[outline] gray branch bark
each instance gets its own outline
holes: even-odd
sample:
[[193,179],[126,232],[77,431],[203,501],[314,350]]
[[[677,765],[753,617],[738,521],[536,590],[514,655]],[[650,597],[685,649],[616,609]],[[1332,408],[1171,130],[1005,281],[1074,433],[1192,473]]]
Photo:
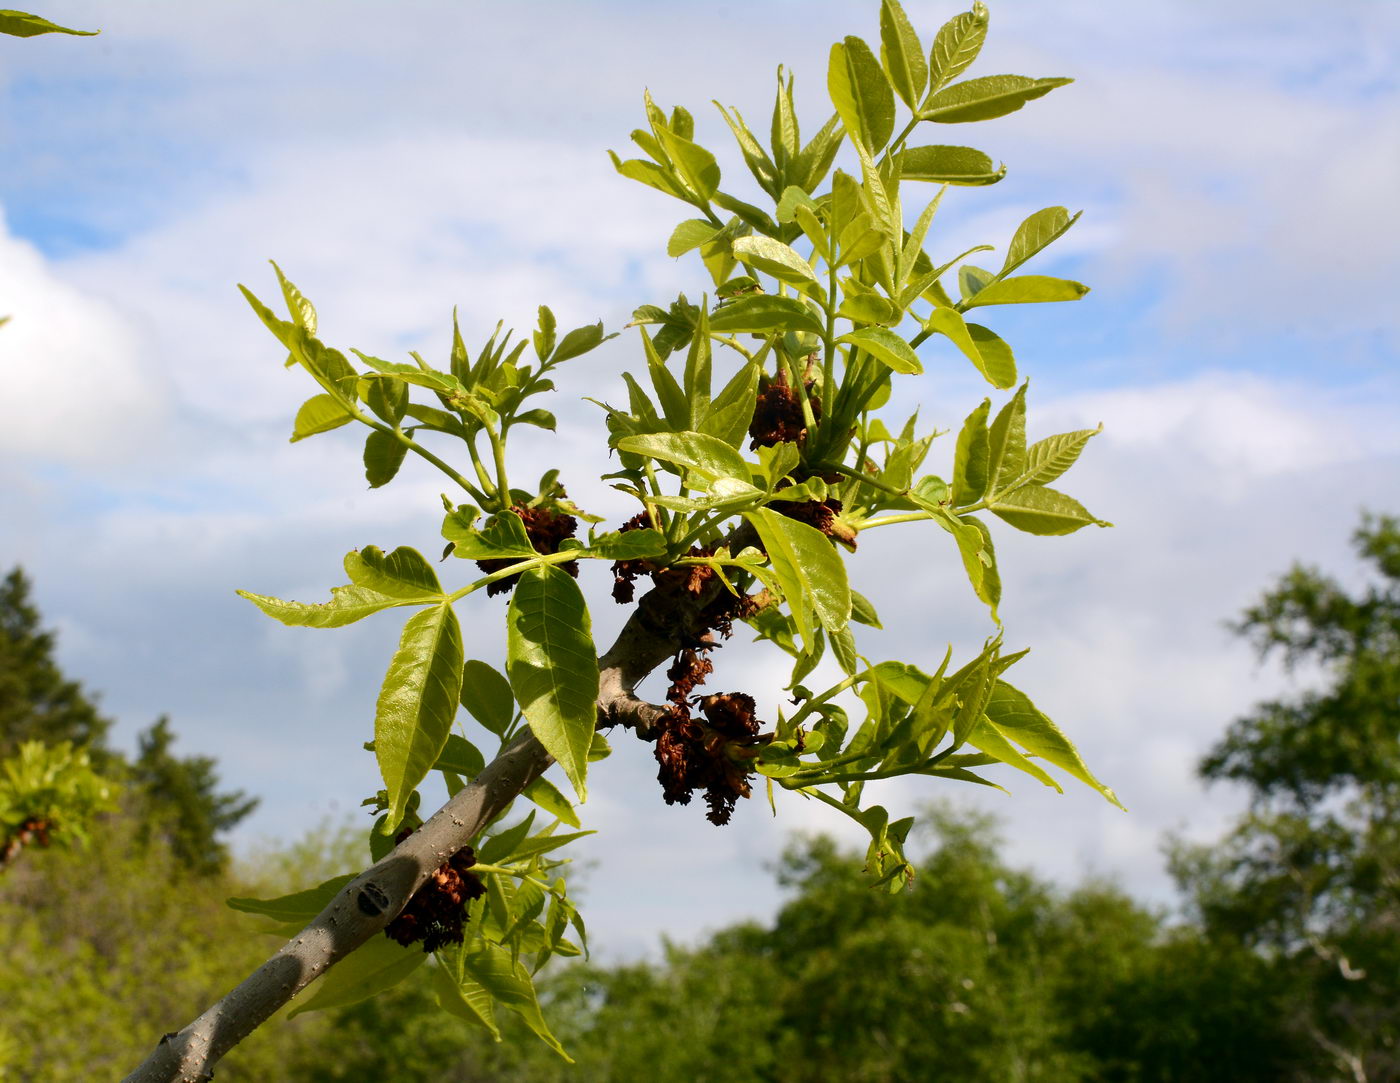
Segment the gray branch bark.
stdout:
[[[225,1054],[329,968],[382,931],[435,869],[475,838],[477,834],[554,761],[526,728],[500,755],[417,830],[380,861],[352,880],[316,918],[232,991],[180,1031],[165,1035],[148,1058],[127,1077],[124,1083],[194,1083],[212,1078],[214,1066]],[[678,606],[675,599],[661,599],[654,590],[644,596],[609,651],[600,658],[599,726],[625,725],[647,736],[666,709],[633,696],[637,683],[674,652],[685,623],[702,598]]]

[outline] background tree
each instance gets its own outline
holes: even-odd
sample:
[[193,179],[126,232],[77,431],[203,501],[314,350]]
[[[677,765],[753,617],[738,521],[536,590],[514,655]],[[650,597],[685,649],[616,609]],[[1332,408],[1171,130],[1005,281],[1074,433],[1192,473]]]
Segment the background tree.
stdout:
[[112,721],[102,716],[79,682],[65,678],[54,659],[55,635],[41,627],[41,617],[31,598],[32,585],[20,567],[13,567],[0,583],[0,760],[13,755],[23,741],[36,740],[53,744],[64,740],[89,749],[99,767],[109,759],[104,743]]
[[0,859],[0,867],[12,861],[26,843],[46,843],[68,831],[82,837],[95,813],[109,809],[109,798],[120,791],[124,815],[138,821],[137,842],[161,835],[180,859],[199,872],[220,869],[228,859],[223,837],[252,811],[257,802],[240,792],[219,792],[214,760],[206,757],[176,757],[170,749],[176,737],[166,717],[138,735],[138,754],[134,761],[109,746],[107,737],[112,724],[80,683],[65,677],[55,660],[56,636],[43,627],[27,576],[16,566],[0,584]]
[[[1271,962],[1276,981],[1292,989],[1288,1013],[1292,1031],[1310,1038],[1323,1067],[1359,1081],[1400,1079],[1400,772],[1400,523],[1395,518],[1366,516],[1353,540],[1366,572],[1364,584],[1353,591],[1317,569],[1295,565],[1234,627],[1255,643],[1262,659],[1278,654],[1287,669],[1321,677],[1317,687],[1264,703],[1233,725],[1200,766],[1204,779],[1236,781],[1250,790],[1251,810],[1220,845],[1176,848],[1174,868],[1211,936],[1260,949]],[[1312,1078],[1300,1065],[1297,1078]]]

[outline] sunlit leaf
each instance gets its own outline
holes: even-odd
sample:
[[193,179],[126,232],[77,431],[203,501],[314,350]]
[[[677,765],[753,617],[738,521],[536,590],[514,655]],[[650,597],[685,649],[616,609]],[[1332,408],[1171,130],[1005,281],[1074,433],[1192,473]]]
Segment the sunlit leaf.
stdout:
[[971,505],[981,499],[986,490],[988,479],[989,453],[989,438],[987,422],[991,400],[985,400],[967,417],[957,439],[952,486],[952,498],[954,505],[961,507]]
[[469,659],[464,663],[460,694],[461,705],[484,727],[498,736],[504,735],[514,717],[515,701],[509,682],[497,669],[477,659]]
[[561,765],[582,801],[586,798],[585,780],[588,754],[597,720],[599,672],[587,606],[576,582],[558,567],[536,566],[523,573],[513,593],[507,616],[507,673],[513,694],[535,736]]
[[832,102],[848,130],[860,137],[870,151],[875,152],[883,148],[892,134],[895,111],[893,90],[871,48],[859,37],[847,36],[842,43],[836,43],[831,48],[828,71],[828,89]]
[[487,991],[496,1002],[518,1014],[530,1029],[566,1061],[573,1062],[545,1023],[529,973],[521,963],[512,960],[510,952],[496,945],[487,945],[480,950],[462,953],[463,972]]
[[895,332],[884,327],[868,327],[855,330],[839,337],[837,341],[857,346],[893,370],[905,374],[919,374],[923,371],[921,363],[910,344]]
[[919,38],[898,0],[882,0],[880,16],[881,40],[881,62],[894,90],[911,110],[917,108],[919,98],[924,93],[928,79],[928,67]]
[[989,283],[964,302],[966,308],[989,305],[1056,302],[1077,300],[1089,293],[1089,287],[1074,281],[1039,275],[1025,275],[1008,278]]
[[945,87],[927,100],[919,112],[920,118],[941,123],[958,123],[986,120],[1002,116],[1018,110],[1027,103],[1073,81],[1067,78],[1049,78],[1037,79],[1014,75],[998,75],[978,78]]
[[372,430],[367,437],[363,455],[366,478],[371,488],[377,488],[391,481],[401,467],[409,446],[393,434],[380,430]]
[[998,494],[988,506],[992,512],[1017,529],[1036,535],[1062,535],[1072,533],[1090,524],[1106,527],[1113,525],[1095,517],[1073,498],[1048,487],[1037,485],[1021,485],[1004,494]]
[[809,293],[825,295],[809,262],[789,246],[771,238],[754,236],[737,239],[732,246],[737,258],[759,270]]
[[721,333],[742,332],[805,331],[822,334],[825,329],[823,321],[808,305],[796,298],[765,295],[744,295],[727,302],[710,316],[710,330]]
[[100,31],[82,31],[59,25],[39,16],[15,10],[0,10],[0,33],[18,37],[28,37],[51,33],[57,33],[78,36],[95,36]]
[[310,398],[299,408],[294,423],[294,430],[289,442],[297,442],[310,436],[333,430],[351,422],[354,418],[349,409],[337,398],[329,394],[321,393]]
[[998,680],[985,707],[987,721],[999,732],[1017,743],[1028,752],[1063,770],[1097,791],[1119,808],[1123,807],[1112,790],[1102,784],[1087,768],[1074,746],[1051,720],[1038,710],[1025,694],[1003,681]]
[[459,623],[450,603],[426,608],[408,620],[377,700],[375,726],[375,753],[388,794],[389,808],[386,833],[397,829],[410,795],[432,768],[444,746],[458,706],[463,665],[463,650]]
[[1037,442],[1027,449],[1024,462],[1024,480],[1030,484],[1044,485],[1058,478],[1074,463],[1089,440],[1102,431],[1102,426],[1091,430],[1081,430],[1052,436]]
[[1006,275],[1027,261],[1067,231],[1078,220],[1082,211],[1070,216],[1066,208],[1058,206],[1037,211],[1019,225],[1009,245],[1005,261],[999,274]]
[[971,11],[959,14],[942,26],[936,35],[931,51],[929,67],[929,82],[930,96],[962,72],[976,59],[985,39],[989,20],[987,7],[978,0]]
[[815,643],[815,628],[812,622],[812,614],[830,631],[837,631],[846,626],[851,612],[851,598],[844,561],[826,536],[816,529],[766,508],[744,514],[758,532],[804,639],[809,648]]
[[657,433],[623,438],[616,443],[618,449],[683,466],[704,480],[712,482],[720,477],[747,481],[750,475],[749,466],[737,450],[717,437],[693,432],[677,433]]
[[968,147],[939,145],[904,148],[901,175],[901,179],[969,186],[990,185],[1001,180],[1006,174],[1006,165],[994,166],[991,158],[982,152]]

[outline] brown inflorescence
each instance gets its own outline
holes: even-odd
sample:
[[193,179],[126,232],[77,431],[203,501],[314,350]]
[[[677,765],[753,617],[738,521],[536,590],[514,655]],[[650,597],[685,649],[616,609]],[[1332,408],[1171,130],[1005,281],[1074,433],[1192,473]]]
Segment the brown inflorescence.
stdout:
[[[634,581],[639,575],[655,571],[657,566],[646,558],[615,561],[611,568],[615,580],[612,592],[615,601],[621,604],[631,603],[634,598]],[[632,517],[619,528],[619,533],[646,528],[652,524],[648,515],[645,511]]]
[[[385,934],[405,947],[422,939],[424,952],[431,952],[447,943],[461,943],[464,938],[467,903],[485,894],[486,889],[478,877],[468,871],[476,862],[474,852],[469,845],[458,851],[445,863],[433,872],[411,898],[401,913],[386,926]],[[401,841],[413,832],[405,828],[395,841]]]
[[[556,553],[563,539],[574,536],[577,528],[577,519],[550,507],[540,506],[515,505],[510,510],[522,518],[526,533],[534,549],[541,553]],[[509,592],[520,578],[517,573],[488,584],[486,589],[488,596]],[[514,558],[492,558],[475,562],[486,574],[499,571],[518,561]],[[577,579],[578,561],[569,561],[558,566]]]
[[857,543],[856,531],[838,519],[843,507],[842,502],[834,497],[821,501],[812,500],[802,501],[775,501],[768,505],[771,510],[815,528],[825,535],[842,542],[854,550]]
[[[762,383],[749,429],[751,449],[786,442],[804,443],[808,434],[801,404],[790,385],[786,369],[780,366],[777,376]],[[820,419],[821,414],[820,397],[812,393],[813,382],[809,381],[804,386],[814,418]]]
[[709,809],[706,817],[718,826],[729,822],[736,799],[750,795],[749,770],[729,754],[732,748],[749,746],[759,729],[753,697],[741,692],[712,695],[699,700],[703,721],[692,715],[693,693],[713,670],[713,664],[704,653],[718,646],[714,632],[727,639],[732,633],[732,621],[749,614],[756,605],[751,598],[721,593],[701,611],[697,620],[698,629],[690,645],[682,647],[666,674],[670,682],[666,697],[671,707],[657,724],[658,733],[654,753],[659,765],[658,777],[667,804],[688,804],[695,790],[703,790]]

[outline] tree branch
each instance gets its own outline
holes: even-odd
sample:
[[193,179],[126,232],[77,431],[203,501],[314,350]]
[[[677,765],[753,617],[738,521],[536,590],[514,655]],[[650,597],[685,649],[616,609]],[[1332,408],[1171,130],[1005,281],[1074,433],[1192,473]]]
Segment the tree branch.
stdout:
[[[435,869],[467,844],[554,761],[527,728],[485,769],[388,855],[350,882],[316,918],[232,991],[179,1032],[165,1035],[152,1053],[123,1083],[198,1083],[212,1078],[214,1066],[225,1054],[329,968],[382,931]],[[676,651],[694,615],[712,595],[712,590],[693,600],[656,587],[644,595],[608,652],[600,658],[599,726],[623,725],[646,737],[667,709],[644,701],[632,694],[638,682]]]

